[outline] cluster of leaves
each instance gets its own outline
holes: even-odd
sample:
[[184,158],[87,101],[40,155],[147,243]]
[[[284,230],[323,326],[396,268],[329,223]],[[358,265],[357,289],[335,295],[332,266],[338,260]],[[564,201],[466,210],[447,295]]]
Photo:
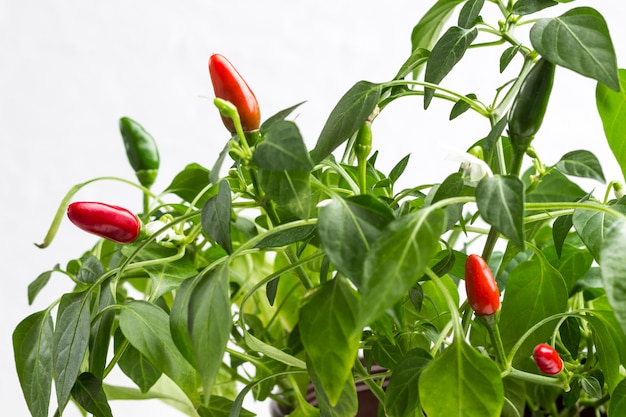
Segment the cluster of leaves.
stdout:
[[[514,152],[506,135],[507,111],[538,57],[597,80],[597,104],[607,140],[625,173],[626,155],[621,143],[626,132],[626,71],[618,69],[608,29],[599,12],[587,7],[573,8],[558,17],[535,20],[530,33],[531,48],[517,41],[512,32],[532,14],[566,1],[438,0],[416,26],[412,35],[413,52],[392,80],[385,83],[357,82],[342,98],[331,113],[314,148],[308,151],[296,124],[287,119],[298,104],[266,120],[256,134],[231,138],[211,170],[190,163],[158,197],[139,185],[150,201],[141,216],[145,222],[168,216],[162,230],[173,229],[180,240],[160,241],[160,232],[125,246],[102,240],[80,258],[41,274],[29,287],[30,302],[56,272],[74,280],[75,288],[49,307],[24,319],[15,330],[13,341],[18,374],[32,417],[47,417],[53,382],[59,416],[70,401],[97,417],[112,416],[108,400],[159,398],[191,416],[246,416],[242,401],[248,394],[260,401],[271,398],[289,410],[290,416],[354,416],[358,409],[355,383],[367,383],[388,417],[523,416],[526,410],[558,416],[557,403],[572,415],[589,406],[617,417],[626,413],[626,291],[623,255],[626,251],[626,199],[606,197],[601,201],[571,179],[582,176],[605,183],[601,164],[589,150],[571,150],[553,165],[544,165],[532,148],[522,155]],[[397,182],[410,163],[407,155],[387,175],[376,168],[377,153],[355,163],[353,151],[356,132],[395,99],[423,95],[425,109],[434,98],[452,102],[451,119],[470,110],[490,122],[485,138],[468,138],[467,145],[494,174],[472,178],[478,159],[470,159],[438,184],[419,184],[397,191]],[[503,46],[500,70],[521,59],[519,77],[498,87],[492,104],[446,89],[442,82],[470,48]],[[495,327],[485,326],[461,299],[467,250],[481,244],[504,297]],[[565,361],[565,369],[558,377],[541,376],[529,357],[533,346],[544,341],[555,346]],[[118,366],[138,388],[116,387],[103,381]],[[489,6],[499,9],[504,17],[495,27],[483,21],[481,11]],[[316,408],[304,399],[309,382],[316,388]],[[457,23],[442,33],[444,23],[461,4]],[[517,158],[530,158],[534,164],[524,173],[516,172],[521,163]],[[235,164],[220,178],[221,167],[230,154]],[[339,162],[332,153],[345,144],[344,157]],[[385,368],[383,373],[370,374],[373,362]]]

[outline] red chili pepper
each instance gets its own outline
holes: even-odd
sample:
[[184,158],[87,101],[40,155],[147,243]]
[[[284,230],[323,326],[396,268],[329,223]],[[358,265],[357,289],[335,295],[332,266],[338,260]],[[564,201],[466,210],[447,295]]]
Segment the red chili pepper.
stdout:
[[136,215],[124,208],[97,202],[74,202],[68,206],[67,213],[69,220],[76,226],[85,231],[118,243],[130,243],[137,239],[139,235],[141,227],[141,223]]
[[465,284],[468,302],[477,316],[486,316],[494,314],[500,307],[500,296],[498,288],[491,271],[489,267],[482,257],[473,253],[467,257],[465,268]]
[[[259,129],[260,123],[260,109],[256,98],[254,94],[243,78],[226,58],[218,54],[213,54],[209,60],[209,70],[214,90],[216,97],[226,100],[232,103],[237,109],[241,122],[244,131],[254,131]],[[223,123],[230,132],[234,134],[236,131],[232,119],[222,116]]]
[[555,375],[562,371],[563,366],[563,362],[558,353],[553,347],[547,344],[538,344],[533,350],[533,358],[540,371],[546,374]]

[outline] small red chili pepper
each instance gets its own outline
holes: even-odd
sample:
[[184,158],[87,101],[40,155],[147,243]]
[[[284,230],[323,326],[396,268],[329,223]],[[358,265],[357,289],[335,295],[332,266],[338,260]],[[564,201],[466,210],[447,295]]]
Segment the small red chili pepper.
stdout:
[[[226,58],[219,54],[215,54],[210,57],[208,66],[212,83],[216,97],[231,102],[237,109],[241,122],[243,130],[247,132],[258,130],[260,125],[260,109],[256,98],[254,94],[243,78]],[[236,133],[235,127],[232,119],[222,116],[223,123],[232,134]]]
[[130,243],[137,239],[140,233],[141,223],[136,215],[124,208],[97,202],[75,202],[68,206],[67,213],[69,220],[76,226],[85,231],[118,243]]
[[482,257],[473,253],[467,257],[465,268],[465,284],[468,302],[477,316],[486,316],[494,314],[500,307],[500,296],[498,288],[491,271],[489,267]]
[[547,344],[538,344],[533,350],[533,358],[540,371],[546,374],[553,375],[560,373],[563,367],[563,362],[558,353],[553,347]]

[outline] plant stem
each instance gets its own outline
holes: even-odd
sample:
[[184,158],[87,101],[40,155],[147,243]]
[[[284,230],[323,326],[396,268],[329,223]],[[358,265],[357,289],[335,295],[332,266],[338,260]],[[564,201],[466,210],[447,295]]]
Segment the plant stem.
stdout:
[[[368,387],[375,396],[376,396],[380,403],[384,403],[385,397],[385,393],[381,387],[375,381],[370,378],[363,378],[363,381]],[[361,376],[365,377],[369,376],[369,375],[366,369],[358,357],[355,361],[355,367],[357,374],[361,375]]]

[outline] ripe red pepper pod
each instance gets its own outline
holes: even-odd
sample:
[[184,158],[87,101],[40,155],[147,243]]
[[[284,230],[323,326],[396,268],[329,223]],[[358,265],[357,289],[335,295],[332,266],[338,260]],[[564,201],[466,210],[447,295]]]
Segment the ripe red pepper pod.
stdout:
[[553,375],[560,373],[563,367],[563,362],[558,353],[551,345],[543,343],[537,345],[533,350],[533,358],[540,371],[546,374]]
[[117,243],[130,243],[136,240],[140,233],[141,227],[141,223],[138,217],[127,209],[118,206],[110,205],[98,202],[75,202],[68,205],[67,213],[69,220],[76,226],[85,231]]
[[[208,68],[216,97],[231,102],[237,109],[241,122],[242,127],[245,132],[254,131],[258,130],[260,125],[260,109],[256,97],[246,82],[231,63],[224,56],[217,54],[210,56]],[[236,130],[232,119],[222,116],[223,123],[230,132],[235,134]]]
[[470,254],[467,258],[465,266],[465,284],[468,302],[477,316],[488,316],[496,313],[500,306],[500,296],[498,288],[490,268],[482,257],[476,254]]

